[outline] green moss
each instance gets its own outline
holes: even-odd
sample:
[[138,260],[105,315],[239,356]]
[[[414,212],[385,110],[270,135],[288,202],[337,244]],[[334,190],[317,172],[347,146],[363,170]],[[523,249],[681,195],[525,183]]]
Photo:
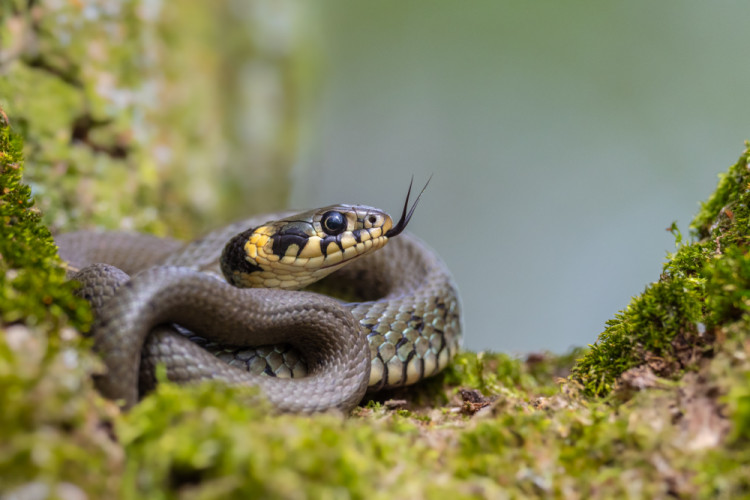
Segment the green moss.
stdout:
[[750,371],[745,371],[740,374],[736,383],[733,383],[727,395],[723,400],[727,407],[727,411],[733,423],[731,435],[729,437],[729,442],[745,448],[750,441]]
[[42,225],[28,186],[21,183],[22,163],[22,142],[0,118],[0,287],[0,422],[3,438],[0,442],[0,490],[22,492],[29,488],[41,488],[53,497],[71,484],[93,496],[107,496],[113,493],[118,469],[117,453],[102,426],[106,419],[105,408],[92,387],[90,376],[97,365],[87,346],[74,329],[85,330],[90,320],[88,304],[73,296],[72,284],[67,283],[49,231]]
[[[166,492],[166,498],[176,497],[175,492],[194,498],[235,497],[290,498],[385,498],[402,495],[411,487],[423,492],[441,462],[438,451],[423,439],[419,424],[396,413],[382,414],[374,420],[348,419],[336,414],[305,417],[282,415],[269,416],[267,411],[250,406],[246,397],[235,389],[207,384],[190,390],[163,383],[154,395],[146,400],[119,422],[117,430],[128,454],[126,498],[158,498]],[[449,474],[441,473],[448,492],[460,492],[465,485],[454,481]]]
[[576,358],[580,356],[582,350],[573,350],[568,355],[536,354],[531,356],[525,361],[503,353],[479,352],[481,353],[468,352],[460,353],[446,371],[442,384],[448,386],[475,389],[487,395],[511,392],[515,395],[529,393],[537,395],[550,395],[557,392],[556,382],[558,378],[567,376]]
[[665,277],[659,282],[652,284],[639,296],[633,299],[626,309],[607,322],[607,328],[600,336],[598,341],[576,365],[573,369],[573,376],[585,386],[588,394],[596,396],[606,395],[612,388],[618,376],[630,368],[641,366],[650,359],[658,359],[663,368],[657,370],[660,374],[674,376],[678,374],[674,367],[681,363],[676,358],[673,341],[679,335],[690,338],[696,337],[699,323],[702,319],[701,291],[686,279]]
[[85,302],[72,297],[72,284],[66,282],[50,232],[40,223],[41,215],[35,208],[29,187],[21,184],[23,146],[20,137],[12,133],[8,125],[3,122],[0,126],[0,197],[0,257],[0,316],[5,324],[23,320],[25,323],[34,325],[48,323],[57,329],[70,317],[73,327],[84,328],[90,316]]
[[685,346],[694,346],[699,351],[712,352],[711,340],[714,330],[739,319],[750,308],[750,262],[745,255],[750,231],[750,173],[748,169],[748,149],[726,174],[721,175],[717,190],[703,206],[690,226],[698,241],[683,243],[681,234],[674,223],[671,229],[675,236],[678,250],[670,255],[659,281],[651,285],[611,320],[597,342],[573,369],[573,377],[585,387],[587,395],[604,396],[611,391],[619,377],[629,369],[646,365],[662,376],[678,379],[684,369],[694,369],[695,356],[685,356]]
[[706,268],[705,272],[707,276],[706,297],[707,321],[710,326],[717,327],[740,319],[750,313],[750,256],[745,247],[728,247],[721,258],[714,259]]
[[719,498],[723,499],[746,498],[750,493],[750,452],[748,446],[750,440],[750,343],[740,337],[746,337],[750,327],[746,317],[744,321],[736,322],[728,329],[731,333],[729,338],[722,338],[722,347],[710,365],[710,378],[716,382],[716,391],[720,393],[719,402],[722,414],[728,418],[721,430],[727,435],[721,446],[707,450],[703,466],[697,467],[694,480],[697,490],[702,498]]
[[266,498],[397,498],[492,497],[501,496],[546,498],[574,494],[601,498],[663,496],[671,491],[690,492],[690,483],[675,485],[665,480],[666,470],[653,467],[652,455],[671,464],[669,472],[692,477],[702,455],[677,444],[678,427],[666,412],[654,414],[654,410],[673,403],[674,394],[646,396],[615,414],[607,405],[583,403],[574,387],[549,398],[537,398],[534,405],[528,404],[528,395],[501,394],[501,399],[471,421],[450,413],[433,412],[428,420],[403,411],[390,412],[375,404],[359,417],[346,419],[338,415],[320,415],[312,417],[272,416],[247,404],[247,397],[230,388],[208,385],[188,390],[165,384],[118,423],[117,432],[127,452],[126,498],[176,498],[178,494],[192,498],[258,496]]
[[748,224],[750,209],[747,204],[750,185],[750,172],[748,172],[748,158],[750,154],[747,149],[735,164],[731,166],[726,173],[720,174],[717,188],[707,201],[701,204],[701,209],[692,222],[690,227],[698,238],[731,236],[731,240],[737,241],[747,236],[750,231]]

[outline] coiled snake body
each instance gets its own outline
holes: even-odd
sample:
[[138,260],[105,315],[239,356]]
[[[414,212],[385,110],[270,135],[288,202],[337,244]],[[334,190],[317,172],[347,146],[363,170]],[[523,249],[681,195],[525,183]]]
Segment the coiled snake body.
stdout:
[[[95,348],[104,360],[107,372],[96,379],[100,391],[130,407],[153,385],[155,366],[165,364],[169,380],[184,382],[213,378],[233,384],[258,385],[277,410],[306,413],[335,408],[348,411],[360,401],[365,392],[410,384],[443,370],[458,350],[461,337],[458,294],[446,267],[430,248],[410,234],[401,234],[413,211],[406,212],[395,226],[390,216],[375,208],[352,205],[336,205],[295,215],[288,212],[257,216],[225,227],[189,243],[137,234],[80,231],[57,236],[60,254],[82,283],[80,293],[91,301],[96,318],[92,331]],[[323,278],[315,287],[338,296],[358,299],[347,302],[309,291],[293,291]]]

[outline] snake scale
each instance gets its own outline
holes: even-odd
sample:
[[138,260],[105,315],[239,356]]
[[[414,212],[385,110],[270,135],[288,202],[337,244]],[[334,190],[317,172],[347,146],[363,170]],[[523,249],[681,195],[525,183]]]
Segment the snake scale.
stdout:
[[[407,212],[409,194],[400,220],[394,225],[390,216],[378,209],[359,205],[335,205],[298,214],[287,212],[260,215],[231,224],[188,243],[143,234],[85,231],[62,234],[56,237],[62,259],[66,260],[73,279],[82,283],[79,293],[91,302],[96,318],[91,332],[95,350],[102,356],[107,371],[95,379],[98,389],[107,397],[120,401],[127,409],[155,384],[155,366],[165,364],[169,380],[184,382],[213,379],[241,385],[258,385],[277,411],[307,413],[335,408],[347,412],[359,403],[366,392],[412,384],[443,369],[458,351],[461,342],[460,309],[456,288],[446,266],[430,248],[413,235],[403,232],[418,202]],[[317,291],[296,290],[306,286]]]

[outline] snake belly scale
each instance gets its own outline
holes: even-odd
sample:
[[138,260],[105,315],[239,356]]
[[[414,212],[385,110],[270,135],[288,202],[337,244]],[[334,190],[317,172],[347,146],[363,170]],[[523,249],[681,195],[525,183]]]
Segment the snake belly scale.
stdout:
[[[346,412],[357,405],[366,392],[412,384],[443,369],[457,353],[461,342],[460,307],[455,285],[444,263],[425,243],[403,231],[416,205],[407,213],[408,196],[401,219],[394,226],[392,218],[376,208],[356,205],[336,205],[297,214],[286,212],[260,215],[227,226],[189,243],[141,234],[82,231],[57,236],[60,254],[82,285],[79,293],[91,302],[96,318],[92,330],[95,350],[103,357],[107,372],[96,379],[97,387],[106,396],[131,406],[154,384],[156,365],[166,365],[168,379],[183,383],[211,378],[233,384],[259,386],[276,410],[307,413],[337,408]],[[307,287],[354,299],[347,301],[298,288]]]

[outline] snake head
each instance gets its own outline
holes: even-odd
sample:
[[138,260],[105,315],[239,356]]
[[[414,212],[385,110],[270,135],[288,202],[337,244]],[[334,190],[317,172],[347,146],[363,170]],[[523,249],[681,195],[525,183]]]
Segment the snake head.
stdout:
[[309,211],[267,223],[239,234],[230,240],[224,249],[220,262],[222,271],[228,281],[235,286],[292,289],[299,289],[321,279],[346,264],[384,246],[389,239],[398,235],[407,227],[422,194],[432,178],[427,182],[409,209],[409,201],[413,180],[412,176],[401,217],[395,226],[391,217],[379,209],[362,205],[334,205]]
[[324,207],[267,223],[239,234],[227,243],[221,258],[221,268],[227,280],[235,286],[298,289],[318,280],[354,260],[384,246],[394,226],[392,218],[386,213],[373,207],[341,204]]

